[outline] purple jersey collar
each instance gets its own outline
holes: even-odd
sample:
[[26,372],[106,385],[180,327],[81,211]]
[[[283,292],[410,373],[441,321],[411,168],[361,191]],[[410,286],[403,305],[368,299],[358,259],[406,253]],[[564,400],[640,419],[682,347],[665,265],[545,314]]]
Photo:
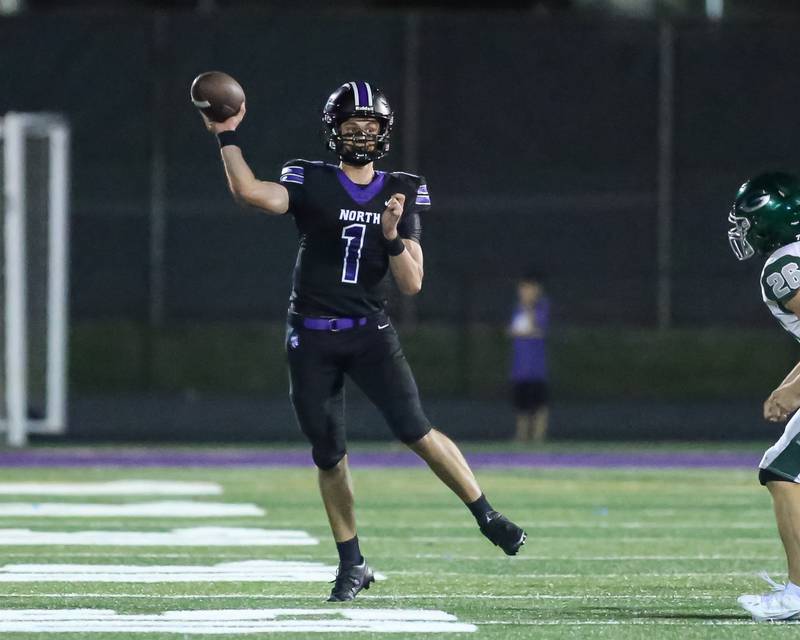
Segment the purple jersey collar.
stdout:
[[367,185],[359,185],[350,180],[341,168],[336,167],[336,174],[340,183],[348,193],[353,200],[362,205],[373,199],[382,189],[384,185],[386,177],[386,173],[381,171],[376,171],[373,180]]

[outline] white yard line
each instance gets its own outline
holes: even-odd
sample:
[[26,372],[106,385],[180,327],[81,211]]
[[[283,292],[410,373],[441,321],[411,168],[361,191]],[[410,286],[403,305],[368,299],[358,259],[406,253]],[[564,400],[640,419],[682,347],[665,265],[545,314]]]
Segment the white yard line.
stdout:
[[[638,521],[609,522],[607,516],[600,517],[590,520],[584,519],[576,521],[553,521],[543,518],[533,522],[524,522],[525,530],[544,529],[660,529],[668,528],[673,529],[774,529],[774,523],[770,522],[771,513],[767,512],[766,516],[761,518],[759,522],[747,521],[712,520],[707,518],[700,522],[692,522],[654,521],[650,522]],[[466,520],[457,522],[441,523],[391,524],[391,530],[410,530],[414,531],[431,530],[450,530],[459,529],[470,530],[475,528],[474,522]],[[385,522],[374,522],[364,519],[360,526],[366,528],[374,527],[376,528],[387,527]]]
[[[548,529],[601,529],[605,530],[624,529],[703,529],[722,529],[765,530],[774,529],[774,523],[765,517],[758,522],[750,521],[736,522],[721,520],[707,520],[695,523],[690,522],[656,521],[651,522],[637,521],[610,522],[605,518],[596,520],[566,521],[551,521],[544,519],[537,522],[524,522],[525,530]],[[445,524],[441,523],[391,525],[391,530],[410,530],[414,531],[433,530],[475,529],[474,522],[465,521]],[[386,523],[370,523],[366,521],[360,525],[365,528],[374,527],[386,527]]]
[[[680,601],[709,600],[730,600],[728,596],[696,595],[659,595],[645,594],[615,595],[568,595],[534,594],[497,595],[477,594],[445,594],[437,593],[386,595],[364,594],[359,594],[359,600],[450,600],[566,600],[635,600],[639,599]],[[0,598],[62,598],[123,599],[212,600],[217,599],[272,600],[306,600],[319,602],[320,595],[299,595],[236,593],[224,594],[168,594],[90,593],[52,593],[6,594],[0,593]]]
[[[119,558],[188,559],[195,559],[205,556],[211,556],[215,559],[226,559],[241,560],[249,558],[253,555],[245,550],[239,553],[220,553],[210,552],[205,554],[197,553],[173,553],[169,552],[161,553],[144,553],[133,550],[128,550],[121,552],[110,551],[106,552],[82,552],[78,551],[56,552],[47,552],[48,558],[98,558],[105,559],[114,557]],[[2,558],[39,558],[42,554],[38,550],[29,552],[2,552]],[[312,556],[292,554],[294,560],[313,560]]]
[[155,480],[121,480],[106,482],[0,482],[0,495],[35,495],[58,496],[89,496],[172,495],[192,496],[211,495],[222,495],[222,489],[219,484],[208,482],[190,482]]
[[285,632],[312,633],[434,633],[460,633],[477,631],[476,625],[460,623],[456,617],[442,611],[411,609],[360,609],[342,608],[310,609],[289,608],[285,609],[239,609],[170,611],[159,614],[139,614],[125,615],[102,609],[29,610],[13,609],[0,610],[0,632],[61,633],[75,632],[81,634],[123,632],[179,633],[189,635],[214,634],[243,634]]
[[[145,565],[77,564],[21,564],[0,566],[0,583],[84,582],[97,583],[164,583],[187,582],[328,582],[335,576],[336,567],[313,562],[262,560],[250,560],[209,565]],[[699,577],[707,578],[720,577],[756,577],[755,572],[636,572],[633,576],[628,573],[611,573],[591,572],[592,578],[660,578]],[[550,579],[587,578],[585,573],[508,573],[506,579]],[[484,574],[479,572],[457,571],[435,571],[436,576],[461,577]],[[430,571],[401,570],[388,572],[390,576],[430,576]],[[382,580],[386,577],[378,572],[376,578]]]
[[[674,556],[644,555],[614,555],[600,556],[562,555],[558,556],[544,555],[517,555],[511,562],[573,561],[577,562],[594,561],[600,562],[641,561],[745,561],[772,562],[776,560],[776,554],[770,553],[759,555],[744,555],[740,554],[722,555],[678,555]],[[114,558],[196,559],[204,555],[195,553],[144,553],[132,551],[118,552],[68,552],[48,552],[48,558]],[[371,552],[368,557],[373,561],[384,559],[391,560],[403,559],[414,560],[439,560],[443,562],[480,561],[495,561],[504,563],[509,561],[505,556],[489,557],[485,555],[468,555],[443,553],[437,554],[413,554],[379,553]],[[239,553],[207,553],[215,559],[245,560],[253,555],[243,551]],[[35,552],[2,552],[2,558],[27,558],[38,557],[42,554]],[[314,560],[316,556],[292,554],[292,558],[299,561]]]
[[[638,572],[632,573],[605,573],[593,571],[588,573],[505,573],[502,579],[564,579],[579,578],[583,579],[612,578],[624,578],[628,580],[635,578],[670,578],[693,577],[740,577],[744,576],[757,577],[754,572]],[[434,576],[459,577],[464,578],[470,576],[486,576],[485,571],[442,571],[436,570]],[[400,570],[386,572],[390,577],[395,575],[412,576],[431,576],[431,571]]]
[[164,532],[138,531],[102,531],[98,530],[69,532],[47,531],[34,531],[27,529],[0,529],[0,546],[61,545],[109,546],[211,546],[215,547],[258,546],[274,546],[318,545],[320,541],[299,530],[271,530],[255,528],[217,527],[194,527],[177,529]]
[[[434,542],[448,543],[454,541],[473,541],[480,540],[480,534],[465,536],[457,536],[446,534],[438,536],[398,536],[374,534],[361,534],[362,528],[359,532],[359,541],[367,541],[396,540],[429,543]],[[679,536],[674,535],[670,536],[638,536],[634,537],[626,536],[612,536],[605,539],[616,542],[636,542],[651,541],[663,543],[686,539],[691,540],[696,543],[696,537],[692,535]],[[741,542],[748,544],[774,544],[775,540],[772,535],[761,538],[739,538],[725,537],[725,543]],[[587,541],[586,535],[566,535],[544,537],[537,535],[532,539],[539,543],[548,540],[562,543],[566,540],[572,540]],[[774,525],[769,531],[774,533]]]
[[[476,542],[483,545],[488,544],[476,530],[472,535],[464,536],[441,536],[419,537],[386,536],[365,534],[359,534],[359,539],[363,541],[367,540],[375,543],[399,540],[417,542],[427,542],[447,544],[452,541]],[[673,543],[677,540],[690,539],[696,541],[694,537],[677,537],[633,536],[615,536],[605,539],[609,544],[613,543],[615,546],[620,544]],[[762,546],[779,549],[779,543],[776,537],[770,536],[755,538],[726,537],[724,542],[730,546],[751,545]],[[549,545],[562,545],[566,542],[576,540],[586,543],[585,536],[536,536],[535,540],[536,544],[543,548]],[[414,558],[419,556],[412,554],[399,554],[387,553],[382,557],[399,558]],[[433,557],[444,558],[449,556],[461,558],[467,556],[461,556],[452,551],[439,554],[429,554]],[[3,546],[2,537],[4,531],[19,531],[19,528],[11,529],[2,528],[0,532],[0,546]],[[529,545],[525,545],[520,553],[524,555],[514,557],[514,561],[524,558]],[[166,552],[162,554],[153,554],[159,557],[177,557]],[[321,531],[320,536],[328,538],[329,531]],[[486,556],[471,556],[477,559],[485,560],[490,558]],[[64,555],[72,556],[77,554],[65,551]],[[537,556],[537,559],[546,559],[551,556]],[[505,559],[503,555],[498,555],[497,559]],[[194,553],[185,557],[195,557]],[[30,554],[20,553],[23,557]],[[219,557],[227,557],[214,553]],[[56,557],[60,552],[54,552]],[[114,555],[111,553],[101,555]]]
[[108,517],[149,517],[172,518],[218,517],[264,516],[264,510],[252,504],[237,504],[191,501],[156,501],[154,502],[118,504],[79,503],[8,503],[0,502],[0,517],[78,517],[85,518]]
[[[742,619],[697,620],[693,619],[682,620],[676,619],[631,619],[619,620],[615,619],[605,620],[531,620],[507,621],[477,621],[478,626],[487,625],[514,626],[639,626],[737,626],[744,625],[748,626],[757,625],[750,619],[744,617],[748,614],[742,613]],[[781,623],[773,623],[769,625],[761,624],[762,629],[773,629],[781,627]],[[797,623],[783,623],[793,625]]]
[[[513,562],[534,561],[538,562],[545,561],[609,561],[613,562],[628,561],[736,561],[744,560],[759,561],[770,561],[775,560],[774,555],[746,555],[738,554],[724,555],[720,554],[704,555],[615,555],[593,556],[572,555],[568,556],[538,555],[528,555],[523,548],[522,555],[515,556]],[[390,554],[386,555],[371,553],[369,559],[384,558],[433,559],[445,560],[443,554]],[[450,559],[461,561],[485,561],[491,559],[486,556],[454,554]],[[504,557],[498,557],[498,561],[505,561]]]
[[[773,553],[767,553],[759,555],[744,555],[740,554],[684,556],[614,555],[597,556],[565,555],[556,556],[546,555],[528,555],[523,548],[523,555],[516,555],[511,562],[518,563],[526,561],[608,561],[612,562],[625,561],[747,561],[772,562],[779,557]],[[218,559],[244,560],[252,556],[249,552],[230,553],[210,552],[206,554],[165,552],[157,553],[129,551],[119,552],[111,551],[105,552],[59,551],[46,554],[51,558],[114,558],[196,559],[205,555]],[[369,555],[371,560],[384,559],[392,560],[401,559],[415,560],[420,559],[431,559],[445,562],[464,561],[486,561],[493,560],[504,563],[510,561],[502,554],[493,558],[486,555],[465,555],[452,553],[422,554],[378,553],[372,551]],[[39,552],[4,552],[2,558],[30,558],[41,556]],[[292,553],[292,559],[297,560],[315,560],[317,556]],[[776,550],[780,549],[778,541],[771,541]]]
[[[221,563],[209,566],[199,565],[126,565],[92,564],[24,564],[0,566],[0,582],[27,583],[58,582],[129,583],[248,582],[328,582],[335,578],[337,567],[316,562],[307,562],[268,560],[249,560],[237,562]],[[374,573],[377,580],[385,579],[384,574]]]

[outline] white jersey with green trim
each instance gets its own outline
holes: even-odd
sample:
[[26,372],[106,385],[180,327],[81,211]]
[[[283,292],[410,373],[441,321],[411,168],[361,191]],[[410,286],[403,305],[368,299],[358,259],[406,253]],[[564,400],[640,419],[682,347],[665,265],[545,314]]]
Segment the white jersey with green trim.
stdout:
[[785,308],[784,304],[794,297],[800,287],[800,242],[794,242],[777,250],[769,256],[762,271],[761,280],[762,298],[772,314],[786,331],[793,336],[796,340],[800,341],[800,319],[793,313]]

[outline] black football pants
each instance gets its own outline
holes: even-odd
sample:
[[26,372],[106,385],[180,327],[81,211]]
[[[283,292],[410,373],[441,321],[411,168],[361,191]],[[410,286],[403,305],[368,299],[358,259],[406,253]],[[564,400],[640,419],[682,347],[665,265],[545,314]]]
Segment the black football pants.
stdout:
[[344,375],[348,375],[380,411],[396,438],[409,445],[427,434],[431,427],[422,409],[417,386],[396,332],[384,313],[369,318],[366,325],[342,331],[315,330],[303,327],[301,318],[291,314],[287,328],[286,346],[290,378],[290,397],[300,428],[312,445],[312,458],[320,469],[332,469],[346,453],[346,439],[344,413]]

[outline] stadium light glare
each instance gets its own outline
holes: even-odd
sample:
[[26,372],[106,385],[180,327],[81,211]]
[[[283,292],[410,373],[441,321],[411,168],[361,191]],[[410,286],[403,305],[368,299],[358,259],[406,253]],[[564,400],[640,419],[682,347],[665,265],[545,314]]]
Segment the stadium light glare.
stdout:
[[719,20],[723,18],[724,12],[724,0],[706,0],[705,4],[706,10],[706,16],[711,20]]
[[20,13],[25,7],[24,0],[0,0],[0,15],[14,15]]

